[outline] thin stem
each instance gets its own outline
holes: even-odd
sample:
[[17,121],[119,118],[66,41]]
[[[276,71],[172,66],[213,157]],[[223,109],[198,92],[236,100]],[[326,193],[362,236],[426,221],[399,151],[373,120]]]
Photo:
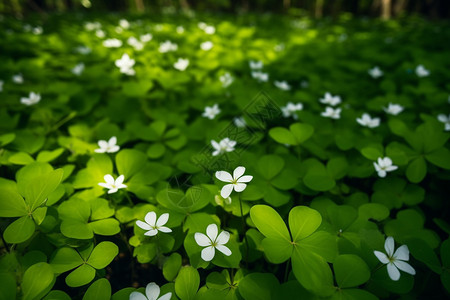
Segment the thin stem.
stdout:
[[246,224],[244,214],[243,216],[243,212],[241,196],[239,193],[239,198],[240,210],[242,222],[243,230],[244,234],[244,238],[246,246],[246,267],[248,270],[248,255],[249,249],[248,240],[245,233]]
[[47,133],[51,132],[56,130],[64,124],[71,120],[72,119],[77,115],[77,112],[73,111],[67,115],[67,116],[56,123],[53,127],[49,129]]
[[290,265],[290,259],[288,259],[286,263],[284,278],[284,282],[287,282],[289,273]]

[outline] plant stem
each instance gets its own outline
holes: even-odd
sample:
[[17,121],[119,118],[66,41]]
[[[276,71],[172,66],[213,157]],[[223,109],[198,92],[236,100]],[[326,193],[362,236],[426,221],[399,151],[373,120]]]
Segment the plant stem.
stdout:
[[290,265],[290,260],[292,259],[288,259],[286,263],[284,278],[284,282],[287,282],[288,277],[289,273]]
[[239,200],[241,216],[243,229],[244,235],[243,239],[244,237],[246,248],[246,267],[248,270],[248,255],[249,249],[248,240],[245,233],[246,224],[244,214],[243,216],[243,212],[241,196],[239,193]]

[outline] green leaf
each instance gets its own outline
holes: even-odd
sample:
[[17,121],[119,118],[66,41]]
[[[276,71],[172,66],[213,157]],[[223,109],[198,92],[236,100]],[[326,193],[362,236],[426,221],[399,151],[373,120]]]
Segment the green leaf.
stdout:
[[292,256],[293,246],[290,241],[285,240],[284,238],[278,237],[267,238],[263,239],[261,244],[265,254],[268,260],[272,263],[279,264],[287,260]]
[[260,232],[265,236],[271,238],[276,238],[285,240],[289,242],[291,241],[290,235],[288,230],[284,222],[278,213],[274,209],[269,206],[265,205],[256,205],[251,208],[250,213],[251,218],[253,222]]
[[182,300],[189,300],[194,299],[200,284],[200,277],[197,270],[191,266],[188,266],[181,268],[175,282],[175,291],[178,297]]
[[116,164],[118,171],[120,175],[124,175],[125,179],[128,180],[137,173],[143,168],[145,164],[147,159],[146,155],[142,152],[137,150],[131,149],[124,149],[119,152],[116,156]]
[[23,298],[24,300],[39,299],[45,295],[41,294],[53,286],[55,277],[52,269],[50,265],[44,262],[40,262],[32,266],[26,270],[23,276],[22,286]]
[[85,300],[110,300],[111,298],[111,286],[108,280],[104,278],[103,278],[94,282],[87,290],[85,294],[82,299]]
[[4,238],[6,242],[16,244],[24,242],[28,240],[32,236],[35,231],[35,224],[33,220],[27,215],[16,220],[8,226],[4,232]]
[[415,159],[414,159],[408,166],[406,170],[406,176],[410,182],[414,183],[418,183],[422,181],[426,175],[427,171],[427,168],[425,160],[423,157],[419,157]]
[[92,222],[88,224],[89,226],[95,234],[107,236],[111,236],[119,233],[120,231],[120,224],[117,220],[112,218],[107,218],[109,219],[105,219]]
[[314,127],[308,124],[296,123],[293,124],[289,126],[290,130],[294,137],[296,141],[296,144],[300,144],[307,140],[313,135],[314,131]]
[[0,190],[0,199],[3,199],[0,202],[0,217],[19,217],[28,214],[28,210],[24,200],[21,195],[17,191],[17,189],[9,189],[2,187]]
[[114,258],[119,252],[119,250],[118,246],[113,243],[108,241],[104,241],[104,242],[99,243],[94,249],[89,257],[87,263],[97,269],[101,269],[106,267]]
[[[77,174],[73,183],[73,187],[77,189],[80,188],[98,187],[98,183],[104,182],[104,176],[107,174],[112,174],[113,166],[111,161],[108,155],[104,154],[94,154],[88,162],[87,164],[87,168],[80,170]],[[126,177],[125,180],[129,180]]]
[[19,152],[10,156],[8,160],[10,163],[20,165],[27,165],[34,162],[34,160],[28,153],[24,152]]
[[163,271],[164,278],[168,281],[173,281],[177,275],[181,267],[182,263],[182,258],[180,254],[176,253],[172,253],[167,259],[164,263],[162,273]]
[[64,148],[58,148],[52,151],[41,151],[38,155],[36,159],[36,161],[41,162],[48,162],[52,161],[57,158],[64,152]]
[[411,254],[414,258],[424,263],[434,272],[438,274],[442,274],[442,270],[443,271],[438,258],[436,254],[433,250],[427,243],[422,240],[418,239],[410,239],[407,244]]
[[330,175],[324,165],[314,158],[310,160],[303,164],[308,167],[305,175],[303,179],[304,184],[309,188],[316,191],[327,191],[333,188],[336,184],[334,180]]
[[122,93],[127,96],[134,97],[141,97],[145,95],[153,86],[153,82],[149,80],[141,80],[143,81],[138,81],[136,82],[132,81],[126,82],[122,84]]
[[15,278],[12,274],[8,273],[1,272],[0,275],[0,300],[7,300],[16,299],[16,296],[17,286]]
[[251,273],[243,278],[239,283],[238,291],[241,296],[246,300],[256,300],[254,299],[263,300],[271,300],[275,296],[277,291],[279,287],[279,283],[277,279],[273,274],[269,273]]
[[283,168],[285,163],[284,164],[284,160],[280,157],[276,155],[265,155],[260,158],[258,162],[258,170],[259,172],[264,178],[269,180],[276,176]]
[[70,296],[64,292],[59,290],[54,290],[50,291],[43,299],[44,300],[71,300]]
[[160,157],[165,154],[166,148],[162,143],[155,143],[149,146],[151,147],[148,148],[146,153],[150,158],[155,159]]
[[365,157],[370,160],[376,161],[379,157],[383,157],[383,146],[381,145],[372,145],[361,149],[361,154]]
[[72,248],[68,247],[62,247],[57,250],[52,259],[50,263],[55,273],[60,274],[75,268],[83,263],[83,259],[80,256],[77,251]]
[[322,221],[322,218],[319,212],[315,210],[305,206],[297,206],[292,208],[289,214],[289,226],[292,236],[293,242],[298,242],[306,237],[311,235],[320,225]]
[[356,287],[364,283],[369,280],[370,276],[370,270],[366,263],[358,256],[351,254],[344,254],[337,257],[333,264],[334,269],[337,283],[340,288]]
[[87,284],[93,280],[95,276],[95,269],[89,265],[85,264],[84,264],[79,267],[70,273],[66,278],[66,284],[71,287],[79,287]]
[[430,162],[435,165],[444,169],[449,170],[450,168],[450,151],[446,148],[442,147],[430,153],[425,155],[425,158]]
[[16,135],[13,133],[9,133],[1,135],[0,136],[0,147],[3,147],[10,143],[15,139]]
[[297,142],[292,132],[285,128],[280,127],[276,127],[269,130],[269,136],[277,142],[281,144],[296,145]]
[[337,250],[336,238],[328,232],[322,231],[318,231],[299,241],[296,247],[303,249],[318,255],[322,257],[329,262],[333,262],[338,251]]

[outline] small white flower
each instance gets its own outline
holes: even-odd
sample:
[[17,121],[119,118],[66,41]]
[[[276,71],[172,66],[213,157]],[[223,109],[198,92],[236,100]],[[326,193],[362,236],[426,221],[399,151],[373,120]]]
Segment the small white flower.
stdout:
[[335,106],[341,103],[341,99],[340,96],[333,96],[328,92],[326,92],[324,96],[325,97],[318,100],[321,102],[321,103],[333,106]]
[[291,88],[291,86],[285,81],[274,81],[274,85],[278,88],[285,91],[289,91]]
[[125,19],[121,19],[119,22],[119,26],[120,26],[124,29],[128,29],[130,27],[130,23]]
[[124,184],[123,183],[124,179],[124,175],[120,175],[115,181],[113,177],[113,176],[109,174],[108,174],[104,176],[105,183],[103,182],[97,184],[108,189],[108,194],[110,194],[114,193],[118,191],[118,189],[125,188],[128,186]]
[[202,116],[208,118],[212,120],[213,119],[221,112],[219,108],[218,104],[215,104],[211,107],[205,107],[205,110]]
[[220,82],[222,83],[222,87],[225,88],[226,88],[232,84],[234,80],[230,73],[226,73],[219,77]]
[[143,49],[144,46],[145,45],[136,38],[134,37],[130,37],[127,39],[127,43],[131,46],[136,50],[139,51]]
[[370,114],[364,113],[361,118],[357,118],[356,120],[360,125],[365,126],[370,128],[374,128],[379,126],[380,124],[380,119],[378,118],[371,118]]
[[3,90],[4,81],[2,80],[0,80],[0,92],[4,91]]
[[335,119],[340,119],[341,108],[337,108],[335,109],[332,107],[326,107],[324,112],[321,113],[321,116],[330,118]]
[[80,76],[83,72],[85,68],[85,67],[84,63],[80,63],[76,65],[72,68],[71,72],[75,75]]
[[295,104],[291,102],[288,102],[286,106],[281,108],[283,116],[286,118],[293,117],[296,121],[298,118],[298,117],[296,113],[297,111],[301,111],[303,108],[303,104],[301,103],[297,103]]
[[86,22],[84,26],[87,31],[93,31],[101,28],[101,24],[98,22]]
[[131,76],[135,75],[135,71],[134,71],[133,67],[135,63],[135,60],[130,58],[128,55],[127,53],[123,54],[121,58],[115,61],[115,65],[119,68],[121,73],[123,73],[127,75],[131,75]]
[[159,298],[160,292],[160,288],[156,283],[152,282],[146,286],[145,295],[139,292],[132,292],[130,295],[129,300],[170,300],[172,295],[172,293],[171,292],[167,293],[160,297]]
[[40,26],[36,26],[38,27],[34,27],[32,30],[32,33],[35,35],[41,35],[43,32],[43,28]]
[[152,40],[153,36],[152,34],[148,33],[140,36],[140,41],[144,43],[146,43]]
[[122,27],[118,26],[115,27],[115,31],[118,35],[119,34],[123,33],[124,29]]
[[204,51],[208,51],[212,49],[214,45],[213,44],[211,41],[206,41],[200,44],[200,48]]
[[398,104],[395,104],[389,103],[387,108],[383,107],[383,110],[387,113],[393,115],[397,115],[403,111],[404,109],[404,107]]
[[398,169],[398,166],[393,165],[393,164],[392,160],[388,157],[384,157],[384,158],[379,157],[377,161],[379,162],[373,162],[374,167],[377,172],[379,177],[385,177],[387,173],[395,170]]
[[251,60],[250,62],[249,60],[249,65],[250,69],[255,70],[259,70],[263,68],[263,62],[261,61],[255,61]]
[[211,154],[214,156],[228,152],[231,152],[235,150],[234,146],[235,147],[237,142],[229,139],[230,138],[223,138],[218,144],[215,140],[211,140],[211,143],[214,149],[214,152]]
[[185,71],[189,64],[189,59],[186,59],[180,58],[173,64],[174,68],[180,71]]
[[80,54],[85,55],[90,54],[92,50],[89,47],[85,46],[79,46],[75,48],[75,51],[79,53]]
[[202,247],[206,247],[201,252],[201,258],[205,261],[209,262],[214,258],[215,254],[215,248],[224,254],[224,255],[229,256],[233,253],[231,251],[228,247],[224,246],[229,240],[230,236],[229,232],[223,231],[218,235],[218,228],[216,224],[209,224],[206,230],[206,235],[202,233],[195,233],[194,237],[197,244]]
[[167,222],[169,218],[169,213],[165,213],[161,215],[157,220],[156,212],[148,212],[145,217],[145,222],[139,221],[141,220],[136,221],[136,225],[145,230],[149,230],[143,235],[150,236],[154,236],[160,231],[165,233],[169,233],[173,231],[169,228],[164,226]]
[[214,26],[209,25],[205,27],[204,27],[203,31],[207,34],[211,35],[215,33],[216,30]]
[[167,40],[167,41],[164,42],[160,44],[159,48],[159,52],[162,53],[168,53],[166,52],[176,51],[178,49],[178,45]]
[[426,77],[430,75],[430,71],[426,69],[423,65],[418,65],[415,70],[416,75],[419,77]]
[[278,44],[274,47],[274,49],[276,52],[281,52],[285,49],[285,45],[282,43]]
[[233,189],[237,192],[242,192],[247,187],[246,183],[250,182],[254,177],[250,175],[243,176],[245,172],[245,167],[239,165],[233,172],[233,176],[229,173],[225,171],[217,171],[215,174],[216,178],[223,182],[229,183],[222,187],[221,192],[221,197],[225,198],[229,197],[233,190]]
[[247,124],[244,118],[242,117],[235,117],[233,120],[234,125],[239,128],[243,128],[247,126]]
[[383,72],[381,70],[378,66],[377,66],[373,67],[374,68],[368,70],[369,75],[373,78],[375,79],[380,77],[383,76]]
[[17,74],[12,76],[12,81],[17,84],[22,84],[24,82],[23,75],[19,73],[20,74]]
[[406,262],[409,260],[409,250],[407,245],[401,245],[394,253],[395,246],[393,237],[387,237],[384,246],[386,254],[379,251],[374,250],[374,255],[378,258],[380,262],[387,265],[387,270],[390,278],[394,281],[399,280],[400,276],[400,270],[412,275],[415,275],[416,273],[413,267]]
[[103,46],[107,48],[118,48],[122,46],[122,41],[115,38],[111,38],[113,39],[107,39],[102,42]]
[[183,34],[185,30],[183,26],[177,26],[176,31],[178,34]]
[[269,75],[270,74],[259,71],[252,71],[251,73],[252,77],[256,79],[260,82],[267,82],[269,78]]
[[437,117],[437,119],[441,122],[445,124],[445,131],[450,131],[450,115],[448,116],[447,116],[444,114],[439,114]]
[[30,92],[29,97],[21,97],[20,102],[25,105],[29,106],[39,103],[41,99],[41,97],[39,93]]
[[103,39],[106,35],[104,31],[100,29],[96,30],[95,34],[98,38]]
[[99,149],[97,149],[93,150],[97,153],[114,153],[118,151],[119,151],[120,148],[117,144],[116,146],[117,140],[118,139],[114,136],[110,138],[109,141],[101,140],[98,141]]

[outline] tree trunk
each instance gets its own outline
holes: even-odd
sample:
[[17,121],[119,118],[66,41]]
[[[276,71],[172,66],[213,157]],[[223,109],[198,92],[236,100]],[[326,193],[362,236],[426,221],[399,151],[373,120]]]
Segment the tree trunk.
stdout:
[[321,18],[323,15],[323,10],[324,0],[316,0],[315,13],[315,17],[317,18]]
[[381,18],[384,20],[387,20],[391,18],[391,0],[382,0],[381,5],[382,10],[381,14]]

